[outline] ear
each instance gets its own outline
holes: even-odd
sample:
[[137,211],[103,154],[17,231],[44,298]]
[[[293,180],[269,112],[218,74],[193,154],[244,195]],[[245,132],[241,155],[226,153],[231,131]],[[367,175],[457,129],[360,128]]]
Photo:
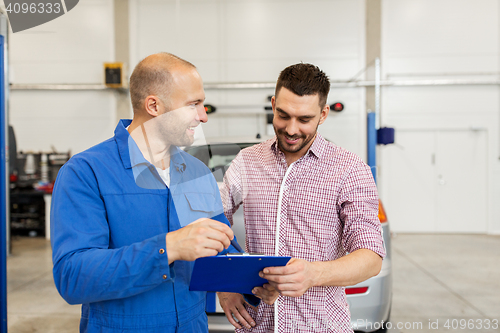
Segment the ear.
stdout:
[[271,101],[273,113],[275,113],[276,100],[275,96],[272,96]]
[[160,113],[160,99],[156,96],[152,95],[150,95],[145,98],[144,105],[146,111],[149,115],[153,117],[157,117]]
[[327,103],[322,110],[321,112],[319,124],[322,124],[326,120],[330,110],[330,107]]

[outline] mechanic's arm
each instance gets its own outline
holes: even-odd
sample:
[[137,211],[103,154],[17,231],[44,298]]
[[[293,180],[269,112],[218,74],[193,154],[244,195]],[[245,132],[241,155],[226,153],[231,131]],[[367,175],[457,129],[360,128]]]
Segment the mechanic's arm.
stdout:
[[178,230],[166,234],[166,245],[169,264],[177,260],[193,261],[200,257],[214,256],[228,248],[229,248],[231,240],[234,237],[233,232],[229,226],[225,224],[215,220],[204,218],[196,221]]
[[[228,226],[208,219],[195,223],[184,230],[177,230],[172,235],[164,233],[136,243],[113,249],[109,248],[110,231],[106,215],[106,210],[92,170],[86,161],[74,159],[64,165],[59,172],[53,195],[51,214],[51,238],[53,253],[53,272],[55,284],[62,297],[70,304],[80,304],[129,297],[146,291],[171,280],[173,271],[170,265],[174,260],[194,258],[198,256],[215,254],[219,250],[229,245],[229,240],[232,236],[232,232]],[[186,252],[170,251],[167,241],[177,245]],[[181,241],[184,236],[187,240]]]

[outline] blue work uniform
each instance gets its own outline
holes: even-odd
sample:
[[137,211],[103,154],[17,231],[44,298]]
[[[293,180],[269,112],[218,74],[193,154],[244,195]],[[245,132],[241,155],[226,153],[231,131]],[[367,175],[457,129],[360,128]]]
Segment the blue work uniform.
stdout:
[[202,217],[208,217],[230,225],[224,214],[217,184],[209,170],[203,163],[176,147],[172,148],[170,173],[171,183],[169,187],[165,186],[154,167],[143,157],[126,129],[131,120],[121,120],[116,128],[114,137],[72,157],[60,170],[54,187],[51,211],[51,238],[54,264],[53,273],[56,286],[62,297],[70,304],[82,304],[80,332],[207,332],[207,318],[205,312],[206,293],[189,291],[189,283],[194,263],[178,260],[169,265],[166,249],[166,234]]

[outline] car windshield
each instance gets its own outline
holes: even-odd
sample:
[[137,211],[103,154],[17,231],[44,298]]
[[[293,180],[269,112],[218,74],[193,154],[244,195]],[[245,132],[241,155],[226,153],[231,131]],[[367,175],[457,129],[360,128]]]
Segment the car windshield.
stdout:
[[218,183],[223,181],[223,177],[229,166],[240,150],[257,144],[253,142],[248,143],[229,143],[211,144],[199,146],[192,146],[184,149],[186,152],[202,161],[213,173]]

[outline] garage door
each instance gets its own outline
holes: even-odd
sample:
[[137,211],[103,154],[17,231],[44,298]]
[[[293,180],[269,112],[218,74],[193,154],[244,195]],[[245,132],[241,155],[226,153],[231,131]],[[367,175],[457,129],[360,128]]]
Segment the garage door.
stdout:
[[389,215],[392,230],[402,232],[441,232],[486,233],[487,229],[487,130],[457,130],[435,131],[414,130],[400,131],[396,135],[396,144],[380,148],[380,179],[381,193]]

